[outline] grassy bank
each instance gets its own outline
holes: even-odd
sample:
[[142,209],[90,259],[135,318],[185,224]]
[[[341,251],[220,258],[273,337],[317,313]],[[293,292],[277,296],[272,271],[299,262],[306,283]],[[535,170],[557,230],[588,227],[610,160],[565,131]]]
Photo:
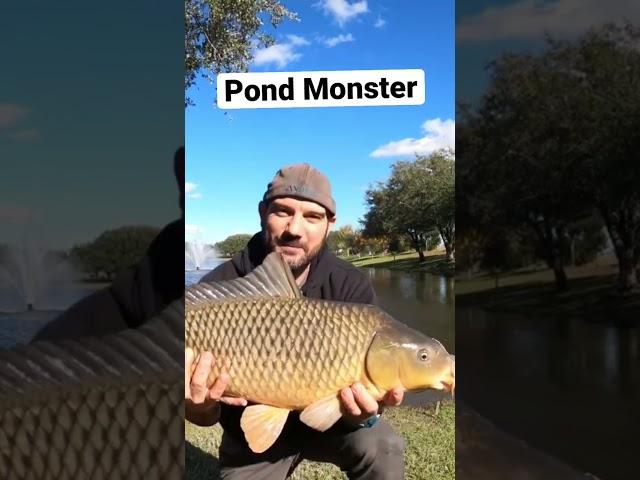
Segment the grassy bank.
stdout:
[[[447,400],[436,413],[435,406],[425,407],[403,407],[386,409],[384,416],[407,441],[405,460],[407,480],[455,480],[455,408],[453,402]],[[221,427],[200,428],[185,421],[187,480],[215,480],[219,479],[217,455],[221,434]],[[347,478],[338,468],[331,464],[311,462],[305,460],[297,468],[291,480],[342,480]]]
[[569,287],[566,291],[559,292],[555,287],[553,273],[550,269],[538,268],[525,269],[499,276],[497,289],[495,276],[481,274],[470,278],[463,275],[456,277],[456,305],[460,307],[479,307],[488,311],[511,312],[544,318],[579,317],[591,321],[637,322],[640,317],[640,294],[620,295],[616,292],[617,266],[610,260],[602,260],[593,264],[566,268]]
[[444,251],[439,249],[425,253],[425,261],[420,261],[417,252],[406,252],[396,255],[381,255],[368,257],[349,257],[344,259],[350,262],[357,267],[382,268],[408,272],[426,272],[438,275],[454,276],[454,263],[446,261]]

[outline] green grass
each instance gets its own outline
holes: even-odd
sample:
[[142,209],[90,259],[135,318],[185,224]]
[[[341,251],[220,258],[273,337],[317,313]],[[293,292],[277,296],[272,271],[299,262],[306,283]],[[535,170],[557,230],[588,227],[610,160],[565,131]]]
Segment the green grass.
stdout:
[[[403,436],[407,442],[405,457],[406,480],[455,480],[455,407],[453,401],[445,401],[436,413],[435,406],[423,407],[408,407],[388,408],[383,415],[399,434]],[[217,454],[222,431],[219,426],[201,428],[185,421],[187,480],[219,480]],[[342,480],[347,478],[336,466],[305,460],[296,468],[291,480]]]
[[[544,266],[532,266],[498,275],[497,280],[499,288],[521,285],[544,284],[550,284],[554,282],[554,276],[552,270]],[[456,276],[456,295],[462,295],[491,290],[495,290],[496,282],[496,276],[488,273],[482,272],[469,276],[461,271]],[[601,276],[611,276],[617,274],[617,265],[614,258],[604,258],[590,264],[574,267],[568,266],[565,270],[570,281],[582,278]]]
[[495,278],[489,275],[483,274],[468,279],[463,275],[456,277],[456,305],[460,307],[479,307],[487,311],[504,312],[515,312],[541,318],[560,318],[579,317],[586,320],[598,322],[605,320],[625,324],[637,323],[640,316],[640,294],[620,295],[616,292],[617,266],[609,260],[578,267],[570,267],[566,269],[568,280],[568,290],[560,292],[555,288],[553,272],[548,269],[532,268],[510,273],[499,277],[499,287],[495,289]]
[[454,263],[446,260],[442,250],[434,250],[426,253],[424,262],[420,262],[417,252],[406,252],[396,255],[381,255],[369,257],[349,257],[344,259],[350,262],[356,267],[383,268],[393,270],[409,272],[426,272],[441,275],[453,276],[454,272]]

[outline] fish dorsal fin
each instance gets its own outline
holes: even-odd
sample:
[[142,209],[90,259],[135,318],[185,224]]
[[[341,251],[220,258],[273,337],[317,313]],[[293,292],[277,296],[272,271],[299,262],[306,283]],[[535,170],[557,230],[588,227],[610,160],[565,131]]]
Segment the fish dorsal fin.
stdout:
[[213,300],[223,300],[234,298],[276,297],[289,298],[300,298],[302,295],[288,266],[277,252],[272,252],[264,260],[261,265],[245,276],[237,279],[222,282],[210,283],[200,283],[188,287],[185,292],[185,304],[191,306]]

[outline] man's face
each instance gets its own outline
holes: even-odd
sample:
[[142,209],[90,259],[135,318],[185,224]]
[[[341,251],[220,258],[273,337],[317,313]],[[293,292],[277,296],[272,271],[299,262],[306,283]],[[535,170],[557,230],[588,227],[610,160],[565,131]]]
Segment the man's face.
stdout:
[[260,203],[260,213],[262,226],[268,248],[281,254],[294,274],[299,273],[304,270],[321,249],[328,234],[335,221],[335,218],[328,218],[325,208],[313,202],[286,197],[274,199],[267,205]]

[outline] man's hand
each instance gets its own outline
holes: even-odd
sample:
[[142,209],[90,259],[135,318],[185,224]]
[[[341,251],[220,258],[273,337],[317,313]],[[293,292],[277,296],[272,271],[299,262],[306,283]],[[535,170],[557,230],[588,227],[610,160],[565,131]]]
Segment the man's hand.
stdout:
[[220,402],[231,405],[242,406],[247,405],[247,400],[240,398],[222,396],[229,383],[229,375],[223,372],[209,389],[207,387],[207,381],[214,363],[213,355],[209,352],[202,353],[196,364],[192,376],[191,371],[193,367],[194,351],[188,347],[185,351],[185,416],[187,420],[201,426],[212,426],[219,420],[220,412]]
[[365,388],[361,383],[355,383],[350,387],[345,388],[340,391],[340,399],[342,403],[343,410],[343,416],[346,421],[355,425],[360,424],[380,412],[384,406],[396,406],[402,403],[404,391],[400,388],[394,388],[388,392],[379,404],[375,399]]

